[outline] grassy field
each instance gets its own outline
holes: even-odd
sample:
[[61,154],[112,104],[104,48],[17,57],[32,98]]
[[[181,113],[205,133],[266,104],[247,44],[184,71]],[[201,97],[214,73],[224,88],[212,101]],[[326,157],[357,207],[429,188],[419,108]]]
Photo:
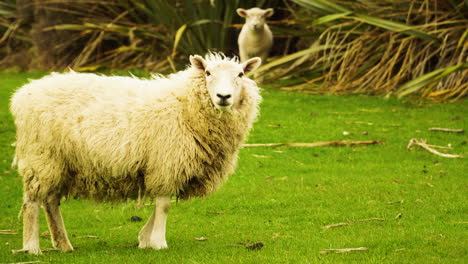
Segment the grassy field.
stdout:
[[[10,250],[21,248],[21,221],[17,217],[21,203],[22,190],[20,177],[10,166],[14,149],[10,145],[14,140],[14,128],[8,109],[8,99],[15,88],[41,74],[0,74],[0,230],[16,230],[17,234],[0,236],[0,263],[39,261],[50,263],[353,263],[466,263],[468,258],[467,227],[467,135],[462,134],[428,131],[428,127],[467,128],[468,103],[464,102],[416,107],[390,99],[357,96],[347,97],[292,94],[271,89],[263,89],[262,114],[249,139],[250,143],[329,141],[336,140],[382,140],[384,144],[371,146],[303,148],[297,147],[275,147],[244,148],[241,152],[237,171],[217,193],[206,198],[174,203],[169,215],[167,239],[170,249],[161,251],[141,250],[136,247],[138,233],[144,222],[130,222],[131,216],[140,216],[145,221],[149,216],[153,206],[138,208],[133,201],[123,204],[97,204],[93,202],[72,200],[62,203],[62,211],[72,244],[77,248],[73,253],[45,252],[42,256],[12,255]],[[405,148],[411,138],[427,139],[430,144],[446,146],[450,144],[452,149],[443,151],[464,155],[463,159],[450,159],[439,157],[419,148],[409,151]],[[365,247],[366,251],[320,254],[325,249],[354,248]],[[265,247],[251,251],[245,247],[260,241]],[[41,237],[41,248],[51,248],[50,238]],[[41,233],[48,234],[45,219],[41,212]],[[325,229],[324,225],[347,223],[340,227]],[[355,221],[373,218],[385,219],[386,221]],[[203,236],[205,241],[195,240]]]

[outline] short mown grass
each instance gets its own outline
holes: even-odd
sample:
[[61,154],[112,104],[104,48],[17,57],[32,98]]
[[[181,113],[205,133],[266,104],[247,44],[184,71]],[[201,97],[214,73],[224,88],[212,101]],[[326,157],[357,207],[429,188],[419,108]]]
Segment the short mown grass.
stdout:
[[[467,154],[468,150],[466,133],[460,134],[428,131],[428,127],[467,128],[468,106],[465,102],[417,106],[375,97],[349,96],[316,96],[290,93],[264,88],[260,118],[249,138],[250,143],[331,141],[336,140],[381,140],[384,144],[367,146],[302,148],[298,147],[262,147],[241,149],[237,171],[218,192],[206,198],[174,203],[169,215],[167,238],[170,249],[161,251],[141,250],[134,246],[142,222],[131,222],[130,217],[136,215],[147,221],[153,206],[137,207],[134,202],[114,204],[98,204],[92,201],[70,200],[62,203],[62,211],[72,244],[77,248],[73,253],[46,252],[41,256],[11,253],[11,249],[21,249],[22,220],[17,218],[21,203],[22,189],[21,178],[10,166],[14,150],[12,146],[15,130],[8,109],[9,98],[13,91],[30,78],[38,78],[41,74],[0,74],[0,230],[17,230],[17,235],[0,235],[0,263],[39,261],[50,263],[392,263],[464,263],[467,259]],[[453,146],[448,152],[464,155],[463,159],[449,159],[440,157],[418,148],[408,151],[406,146],[411,138],[422,138],[435,145]],[[352,248],[367,247],[368,251],[320,254],[325,249]],[[258,250],[247,250],[246,246],[261,241],[265,246]],[[41,237],[41,248],[51,248],[51,243],[48,237]],[[351,225],[327,229],[322,226],[345,222]],[[47,234],[47,225],[41,212],[41,233]],[[380,218],[388,221],[351,222],[370,218]],[[202,236],[206,241],[197,241]]]

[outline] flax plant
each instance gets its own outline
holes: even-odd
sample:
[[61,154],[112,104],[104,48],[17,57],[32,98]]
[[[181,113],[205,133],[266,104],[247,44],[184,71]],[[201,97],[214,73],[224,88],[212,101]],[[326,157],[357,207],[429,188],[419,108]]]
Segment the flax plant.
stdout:
[[[281,58],[263,66],[262,70],[271,74],[271,79],[299,77],[302,82],[283,88],[310,93],[330,92],[339,94],[350,93],[360,93],[405,96],[413,94],[437,100],[456,100],[464,97],[468,92],[468,45],[466,40],[468,32],[467,6],[461,2],[444,0],[436,1],[402,0],[360,1],[292,0],[305,9],[295,14],[294,21],[308,32],[320,32],[309,49]],[[305,52],[304,56],[295,56]]]

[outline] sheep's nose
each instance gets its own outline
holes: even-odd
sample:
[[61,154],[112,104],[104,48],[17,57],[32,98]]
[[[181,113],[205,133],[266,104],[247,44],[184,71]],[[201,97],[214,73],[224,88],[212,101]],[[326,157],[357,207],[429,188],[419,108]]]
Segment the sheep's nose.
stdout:
[[226,95],[222,95],[218,93],[217,95],[216,93],[217,97],[219,97],[222,101],[223,99],[223,101],[228,99],[232,96],[230,94]]

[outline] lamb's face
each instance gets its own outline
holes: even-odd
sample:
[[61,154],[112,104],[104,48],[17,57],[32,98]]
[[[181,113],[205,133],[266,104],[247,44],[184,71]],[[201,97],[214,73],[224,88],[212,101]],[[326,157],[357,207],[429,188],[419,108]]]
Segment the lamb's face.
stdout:
[[239,100],[243,87],[243,78],[249,78],[245,76],[255,70],[261,63],[261,59],[256,57],[248,60],[241,64],[229,59],[222,59],[205,61],[202,57],[196,55],[190,57],[190,61],[195,68],[203,72],[206,83],[206,87],[210,96],[211,101],[216,108],[227,112]]
[[242,17],[245,17],[246,21],[246,25],[252,30],[258,30],[263,29],[265,22],[266,18],[267,18],[273,15],[273,9],[271,8],[267,9],[253,8],[246,10],[238,7],[237,11],[238,15]]

